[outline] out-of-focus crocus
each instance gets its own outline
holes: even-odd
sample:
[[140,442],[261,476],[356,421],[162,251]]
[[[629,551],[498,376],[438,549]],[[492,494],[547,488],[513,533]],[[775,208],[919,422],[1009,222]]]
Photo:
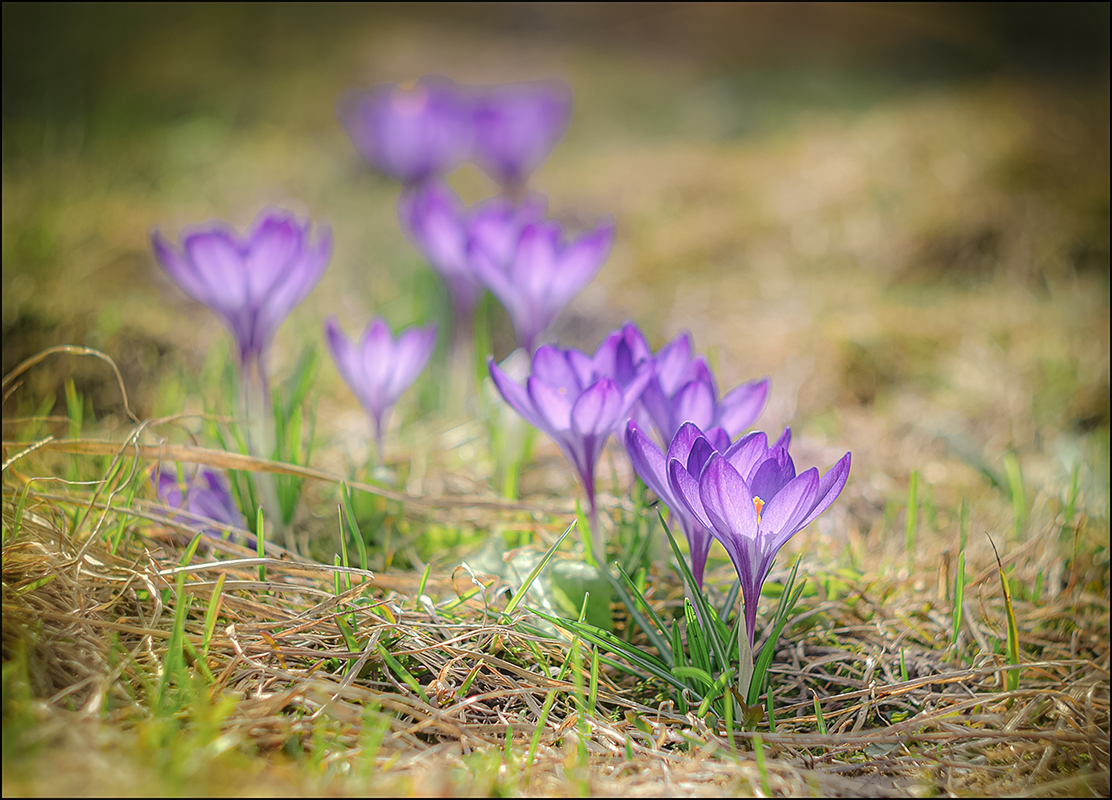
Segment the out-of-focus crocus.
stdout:
[[[192,485],[183,491],[174,474],[162,471],[158,476],[156,486],[157,496],[168,506],[185,510],[194,515],[242,530],[245,526],[244,520],[232,496],[225,479],[219,474],[204,467],[198,473]],[[215,528],[205,528],[203,532],[208,536],[222,537],[222,532]],[[152,473],[152,481],[156,478]]]
[[259,214],[244,236],[222,222],[214,221],[184,230],[178,247],[173,246],[157,229],[151,233],[152,248],[163,269],[186,294],[212,309],[235,337],[249,415],[257,419],[265,411],[267,388],[266,352],[276,332],[291,311],[309,294],[322,276],[332,254],[332,232],[327,226],[319,229],[314,239],[310,234],[310,222],[299,220],[290,212],[269,208]]
[[770,448],[764,432],[753,432],[741,438],[723,453],[717,452],[705,437],[695,437],[686,461],[674,456],[668,459],[669,484],[675,498],[687,507],[688,512],[722,544],[734,565],[739,577],[750,649],[754,641],[756,612],[762,586],[776,554],[787,541],[831,505],[843,489],[849,475],[851,456],[849,452],[820,477],[817,469],[811,468],[797,475],[788,450],[791,432],[786,430],[780,440]]
[[655,354],[657,368],[655,377],[646,388],[641,400],[663,441],[670,442],[684,422],[693,422],[701,429],[721,426],[732,438],[750,427],[760,415],[767,399],[769,383],[767,378],[738,385],[719,400],[717,381],[703,355],[693,356],[690,335],[684,331]]
[[706,562],[713,539],[712,535],[674,494],[669,481],[667,464],[674,459],[699,471],[712,452],[725,452],[730,446],[730,438],[723,428],[712,428],[703,433],[692,424],[684,425],[673,439],[666,454],[630,420],[626,428],[625,445],[635,471],[665,504],[687,538],[691,560],[691,570],[698,586],[702,588]]
[[514,205],[506,197],[496,196],[467,209],[456,193],[442,181],[430,181],[402,192],[398,204],[398,216],[401,227],[415,247],[423,253],[433,267],[445,280],[453,303],[457,326],[467,326],[476,302],[484,288],[469,263],[468,244],[472,237],[479,237],[494,261],[503,262],[509,260],[524,225],[542,219],[546,208],[546,199],[539,195],[528,195],[520,205]]
[[436,175],[446,174],[468,158],[471,152],[474,129],[473,109],[470,101],[455,83],[443,78],[424,77],[412,83],[378,85],[366,91],[353,91],[343,95],[337,104],[337,115],[359,153],[370,165],[389,176],[406,184],[418,183]]
[[532,372],[524,387],[508,377],[488,355],[488,364],[493,381],[507,403],[530,424],[553,439],[576,469],[586,491],[597,557],[604,558],[598,526],[594,484],[595,469],[606,441],[614,430],[628,415],[651,375],[652,365],[647,363],[623,387],[607,372],[598,370],[599,352],[593,357],[574,348],[564,349],[546,345],[538,348],[532,359]]
[[525,225],[507,257],[497,251],[477,227],[469,247],[471,262],[477,275],[506,309],[514,325],[518,345],[532,353],[539,337],[560,312],[593,278],[608,256],[614,240],[614,224],[606,222],[566,244],[559,224],[548,221]]
[[414,327],[402,332],[395,338],[388,323],[381,317],[373,319],[364,330],[358,344],[347,338],[334,316],[325,321],[325,334],[327,345],[340,374],[373,423],[378,460],[382,461],[384,425],[392,408],[403,393],[409,388],[424,369],[435,347],[437,326]]
[[475,133],[473,159],[484,171],[511,191],[523,185],[528,176],[542,163],[566,131],[571,118],[572,96],[570,88],[560,80],[499,85],[477,91],[474,105]]

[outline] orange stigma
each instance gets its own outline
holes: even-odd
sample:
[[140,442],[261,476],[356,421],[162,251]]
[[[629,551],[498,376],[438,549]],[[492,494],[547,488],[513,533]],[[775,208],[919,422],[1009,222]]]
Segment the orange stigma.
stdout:
[[757,515],[758,523],[760,523],[761,515],[762,510],[765,503],[760,497],[754,496],[753,500]]

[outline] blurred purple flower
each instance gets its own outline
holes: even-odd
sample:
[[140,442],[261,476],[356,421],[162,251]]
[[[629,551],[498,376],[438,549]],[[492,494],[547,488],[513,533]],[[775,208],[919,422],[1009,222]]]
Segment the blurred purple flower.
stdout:
[[430,181],[402,192],[398,202],[398,215],[400,226],[411,242],[426,258],[447,283],[458,323],[465,325],[484,287],[469,263],[468,244],[472,237],[479,237],[496,262],[509,261],[523,225],[543,219],[547,202],[542,195],[528,195],[520,205],[513,205],[507,197],[496,196],[467,209],[454,191],[442,181]]
[[560,312],[593,278],[607,258],[613,243],[614,229],[612,222],[603,222],[570,243],[563,243],[563,231],[557,223],[547,221],[525,225],[513,246],[500,253],[480,225],[475,225],[469,251],[474,272],[506,309],[514,325],[518,344],[530,352],[534,350],[538,336],[549,326]]
[[674,494],[669,481],[667,464],[673,459],[697,469],[715,452],[724,452],[730,445],[729,435],[720,427],[712,428],[703,434],[693,425],[684,425],[673,439],[666,455],[657,445],[638,428],[632,419],[627,425],[625,442],[634,470],[667,507],[673,519],[677,521],[688,542],[691,561],[691,570],[698,586],[702,588],[704,571],[713,536]]
[[797,475],[788,450],[791,430],[786,430],[780,440],[770,448],[764,432],[753,432],[741,438],[723,453],[717,451],[695,426],[687,423],[678,434],[694,439],[685,461],[682,457],[682,447],[677,449],[677,456],[673,458],[670,447],[668,462],[669,485],[675,498],[687,508],[688,512],[722,544],[734,565],[739,577],[750,647],[754,641],[756,612],[761,589],[776,554],[787,541],[833,503],[844,487],[849,474],[851,457],[849,452],[822,476],[814,467]]
[[684,422],[692,422],[701,429],[721,426],[732,438],[751,426],[761,413],[767,399],[769,380],[765,378],[738,385],[719,400],[717,382],[703,355],[693,356],[690,334],[684,331],[656,353],[656,375],[646,388],[641,400],[663,441],[670,443]]
[[473,159],[488,174],[507,188],[519,187],[545,159],[566,131],[571,118],[572,96],[570,88],[560,80],[499,85],[477,91],[474,108],[475,132]]
[[[225,480],[220,474],[203,467],[196,476],[191,486],[183,491],[174,475],[167,472],[159,472],[155,486],[158,498],[168,506],[185,510],[194,515],[241,530],[245,529],[245,523]],[[202,530],[208,536],[222,537],[223,532],[215,528],[206,528]],[[152,473],[152,483],[156,479]]]
[[334,316],[325,321],[326,343],[341,376],[373,422],[378,460],[382,460],[384,424],[391,409],[424,369],[435,347],[437,326],[414,327],[402,332],[395,338],[388,323],[381,317],[374,318],[364,330],[357,345],[346,337]]
[[349,91],[337,102],[337,115],[360,155],[372,166],[389,176],[406,184],[418,183],[435,175],[446,174],[468,158],[471,152],[474,130],[473,107],[456,83],[443,78],[423,77],[410,84],[380,84],[366,91]]
[[546,345],[539,347],[532,357],[532,373],[523,387],[504,374],[488,355],[488,365],[495,384],[507,403],[530,424],[554,440],[577,471],[586,491],[593,532],[598,533],[594,481],[595,470],[606,441],[615,429],[628,415],[651,375],[652,365],[646,362],[624,384],[615,379],[611,366],[618,343],[609,337],[592,357],[574,348],[564,349]]
[[182,231],[180,249],[170,244],[156,228],[151,235],[152,247],[159,262],[171,279],[189,296],[209,307],[231,331],[237,343],[241,371],[246,381],[248,371],[258,368],[265,389],[266,370],[265,354],[277,330],[288,315],[310,292],[322,276],[332,254],[332,239],[330,227],[319,228],[315,241],[310,241],[310,222],[297,220],[292,213],[277,209],[266,209],[258,215],[244,236],[218,220]]

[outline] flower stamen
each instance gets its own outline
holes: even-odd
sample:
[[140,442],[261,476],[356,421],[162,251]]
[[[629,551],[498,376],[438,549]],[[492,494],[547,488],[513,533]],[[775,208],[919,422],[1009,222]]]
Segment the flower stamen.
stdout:
[[763,507],[766,503],[758,496],[754,496],[753,500],[757,515],[758,525],[761,520],[761,514]]

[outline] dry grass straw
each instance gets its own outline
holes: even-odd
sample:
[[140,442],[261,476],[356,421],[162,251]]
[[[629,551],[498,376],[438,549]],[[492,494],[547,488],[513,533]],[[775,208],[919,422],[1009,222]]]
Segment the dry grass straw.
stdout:
[[[530,635],[498,614],[506,587],[481,575],[433,576],[419,599],[417,573],[378,574],[293,561],[277,547],[264,559],[233,543],[206,539],[187,567],[178,564],[195,531],[184,513],[170,522],[146,501],[127,509],[111,503],[112,487],[69,486],[58,492],[39,492],[25,481],[26,506],[17,512],[18,495],[5,486],[4,520],[10,531],[21,513],[18,534],[3,549],[3,621],[5,662],[25,652],[41,737],[48,746],[85,724],[137,726],[151,713],[146,688],[157,683],[171,637],[177,576],[185,572],[184,591],[195,598],[183,632],[195,651],[203,649],[205,612],[220,574],[225,576],[220,614],[205,663],[212,676],[209,698],[235,701],[219,728],[240,750],[271,754],[271,763],[292,746],[316,754],[341,791],[355,791],[355,775],[371,775],[382,790],[456,792],[478,789],[545,793],[587,788],[600,794],[727,793],[766,787],[775,794],[1107,793],[1109,760],[1108,597],[1090,594],[1076,575],[1064,592],[1046,602],[1015,604],[1025,658],[1019,690],[1002,692],[1003,658],[991,651],[1003,627],[1003,609],[988,569],[971,579],[966,595],[965,634],[948,650],[948,610],[906,585],[856,584],[838,598],[813,598],[801,614],[826,620],[811,632],[785,637],[774,666],[777,731],[762,730],[766,772],[757,769],[751,732],[730,741],[718,720],[679,715],[648,688],[603,669],[596,712],[587,722],[589,770],[578,764],[578,721],[573,676],[556,677],[569,658],[569,641]],[[121,514],[133,531],[113,556],[103,534]],[[85,504],[90,522],[72,536],[65,508]],[[220,467],[228,454],[193,449],[190,459]],[[1034,545],[1013,555],[1012,562],[1033,565],[1042,555]],[[656,597],[678,596],[681,590],[660,577]],[[337,619],[348,620],[360,644],[352,650]],[[386,662],[385,652],[417,678],[411,684]],[[370,752],[366,733],[379,725],[386,737]],[[87,442],[49,442],[72,452],[89,452]],[[353,582],[337,596],[333,588],[337,571]],[[531,770],[523,765],[535,734],[536,754]],[[816,698],[828,732],[817,734]],[[504,755],[508,730],[512,738],[510,761]],[[483,590],[460,603],[478,581]],[[12,442],[5,452],[24,450],[25,443]],[[156,455],[132,444],[139,458]]]
[[[507,587],[498,579],[461,570],[425,582],[414,572],[385,575],[300,561],[269,543],[265,559],[233,542],[206,537],[185,566],[182,556],[201,529],[197,517],[138,499],[129,507],[118,501],[123,485],[147,479],[146,461],[180,460],[215,467],[298,474],[306,478],[339,482],[327,473],[200,448],[140,442],[158,419],[139,422],[122,442],[88,440],[4,442],[4,524],[3,573],[3,639],[5,666],[24,661],[34,727],[32,742],[70,760],[145,727],[171,644],[179,587],[194,600],[182,626],[190,672],[207,678],[203,694],[174,713],[179,722],[197,729],[214,707],[221,749],[268,756],[265,782],[280,791],[384,791],[426,793],[555,792],[733,794],[740,792],[850,796],[938,793],[1107,795],[1109,767],[1109,602],[1075,563],[1064,588],[1037,602],[1014,603],[1024,659],[1019,689],[1005,693],[1001,638],[1005,613],[990,563],[968,573],[962,634],[949,648],[951,616],[944,584],[933,595],[902,579],[850,582],[833,598],[822,589],[799,609],[798,622],[822,621],[783,638],[773,668],[777,728],[729,736],[719,720],[678,714],[652,687],[604,667],[594,713],[580,721],[575,675],[568,671],[572,641],[533,635],[520,626],[527,614],[503,615]],[[81,483],[23,474],[53,452],[114,457],[103,480]],[[540,512],[542,508],[482,498],[422,498],[352,485],[441,515],[480,504],[497,513]],[[1017,577],[1048,568],[1056,538],[1045,530],[1004,558]],[[58,783],[60,773],[5,789],[98,792],[97,770],[73,769],[81,784]],[[681,602],[682,589],[663,574],[654,577],[662,614]],[[136,790],[181,785],[137,767]],[[311,769],[280,771],[289,751],[308,757]],[[216,629],[206,633],[206,610],[220,591]],[[128,532],[113,553],[108,533],[122,521]],[[190,790],[227,790],[211,777]],[[120,784],[115,770],[99,790]]]

